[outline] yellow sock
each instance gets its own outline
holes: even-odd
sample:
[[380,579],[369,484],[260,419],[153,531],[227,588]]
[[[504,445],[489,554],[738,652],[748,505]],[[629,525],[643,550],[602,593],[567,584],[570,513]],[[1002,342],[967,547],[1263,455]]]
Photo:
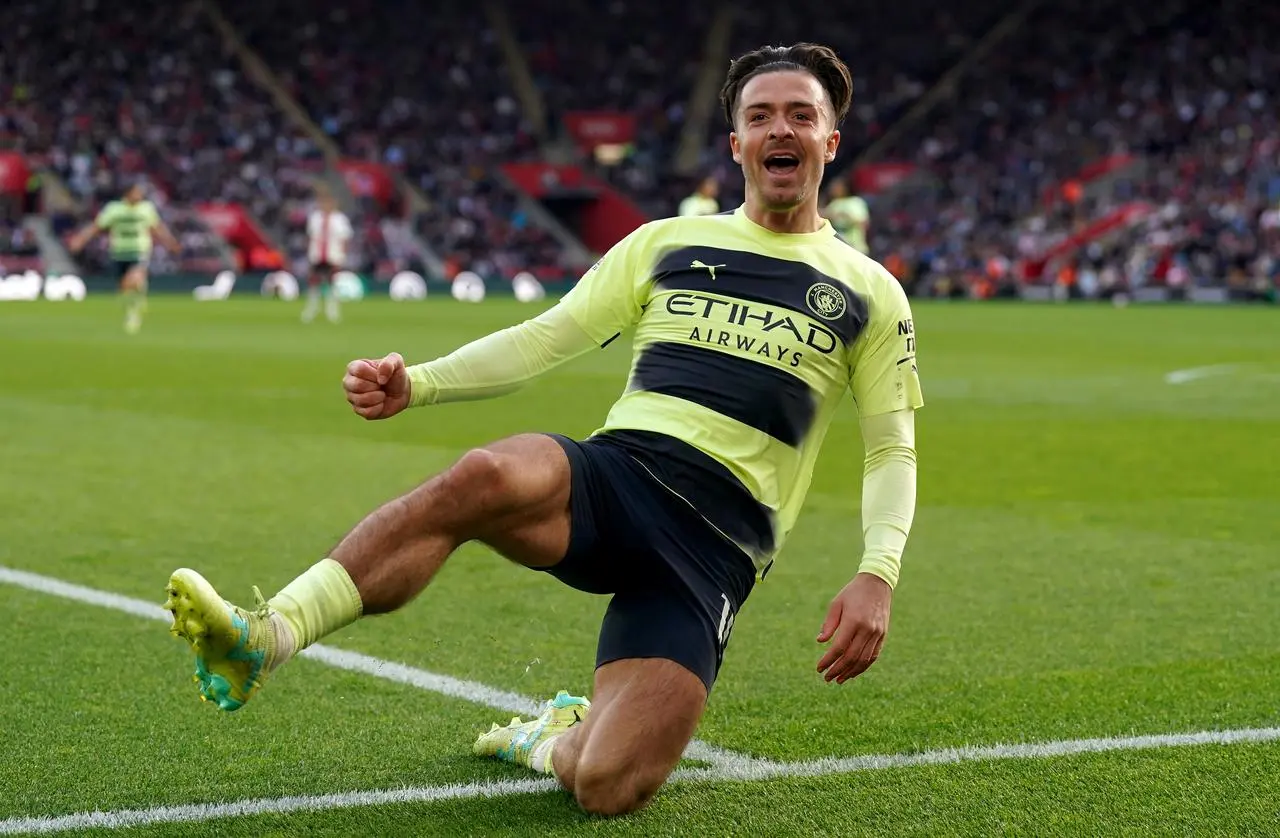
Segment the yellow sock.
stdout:
[[354,622],[362,616],[363,606],[358,590],[345,569],[336,561],[327,557],[311,567],[268,601],[269,606],[276,610],[283,619],[293,636],[293,648],[290,656],[308,647],[323,637]]

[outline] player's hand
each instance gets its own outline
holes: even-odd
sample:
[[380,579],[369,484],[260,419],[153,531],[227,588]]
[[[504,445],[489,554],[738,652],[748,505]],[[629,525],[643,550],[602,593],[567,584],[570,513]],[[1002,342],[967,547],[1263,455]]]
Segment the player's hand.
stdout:
[[404,410],[409,405],[410,387],[404,360],[399,353],[392,353],[381,359],[362,359],[349,362],[342,382],[347,399],[356,414],[368,420],[386,419]]
[[831,642],[829,647],[818,663],[817,671],[825,673],[824,680],[841,684],[865,671],[875,662],[881,650],[888,628],[893,589],[879,577],[866,573],[860,573],[832,599],[826,619],[816,639],[820,643]]

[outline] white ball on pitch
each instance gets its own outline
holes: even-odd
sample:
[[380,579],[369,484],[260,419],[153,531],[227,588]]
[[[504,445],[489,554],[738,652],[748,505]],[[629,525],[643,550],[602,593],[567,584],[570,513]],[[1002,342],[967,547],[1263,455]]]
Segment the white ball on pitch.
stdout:
[[389,293],[391,299],[398,301],[423,300],[427,298],[428,290],[424,278],[416,272],[405,270],[396,274],[390,282]]
[[517,300],[523,303],[533,302],[546,296],[544,288],[530,272],[524,271],[519,273],[513,278],[512,283],[514,294]]
[[477,303],[485,298],[485,287],[483,279],[477,274],[471,271],[463,271],[456,276],[451,286],[451,294],[457,301]]

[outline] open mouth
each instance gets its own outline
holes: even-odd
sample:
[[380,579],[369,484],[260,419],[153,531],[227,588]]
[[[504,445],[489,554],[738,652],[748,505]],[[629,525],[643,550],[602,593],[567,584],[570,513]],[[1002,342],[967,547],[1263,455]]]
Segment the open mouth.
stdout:
[[797,170],[799,165],[798,157],[792,154],[779,152],[779,153],[770,154],[764,161],[764,166],[770,173],[782,175],[789,174]]

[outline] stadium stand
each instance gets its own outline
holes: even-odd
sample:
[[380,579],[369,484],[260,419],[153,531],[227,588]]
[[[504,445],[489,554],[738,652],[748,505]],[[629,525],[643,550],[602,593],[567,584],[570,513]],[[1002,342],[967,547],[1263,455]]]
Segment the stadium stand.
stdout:
[[[926,0],[913,0],[858,8],[856,14],[832,15],[823,0],[801,0],[785,15],[775,15],[765,8],[744,7],[737,12],[729,52],[734,56],[764,44],[782,44],[814,39],[832,46],[849,64],[854,83],[853,107],[842,133],[842,147],[831,174],[836,175],[907,112],[908,108],[1017,4],[995,0],[981,0],[944,9]],[[726,124],[718,109],[708,127],[708,139],[700,172],[714,174],[722,183],[722,204],[735,205],[742,200],[742,174],[727,156]],[[811,21],[822,21],[817,33]]]
[[217,237],[190,207],[202,201],[238,201],[270,227],[287,203],[278,183],[291,162],[315,155],[302,136],[292,132],[261,93],[245,82],[216,37],[191,6],[179,6],[160,16],[142,6],[60,1],[7,3],[0,12],[0,26],[9,34],[0,64],[10,88],[6,113],[17,147],[62,179],[77,202],[76,212],[55,218],[55,228],[61,235],[91,218],[104,201],[117,197],[131,179],[146,178],[162,213],[185,245],[179,268],[199,272],[224,261],[212,243]]
[[[446,278],[465,268],[508,278],[525,269],[546,277],[575,275],[584,252],[600,251],[635,219],[668,215],[707,173],[720,180],[722,209],[741,201],[741,175],[729,159],[719,109],[690,110],[690,97],[706,74],[723,74],[713,35],[719,20],[729,19],[725,56],[762,44],[822,39],[848,58],[855,78],[854,108],[832,176],[845,178],[872,203],[871,250],[916,294],[988,297],[1042,285],[1075,296],[1224,284],[1243,295],[1269,293],[1280,273],[1280,54],[1268,47],[1280,32],[1278,9],[1228,4],[1218,9],[1181,0],[1141,7],[1096,0],[1047,3],[989,0],[948,8],[911,0],[836,15],[820,0],[796,0],[784,15],[750,5],[679,4],[674,1],[415,3],[404,0],[210,0],[304,116],[283,108],[195,2],[157,16],[141,4],[81,0],[19,1],[0,7],[0,27],[12,35],[0,57],[0,142],[66,186],[75,210],[42,208],[64,236],[134,177],[146,175],[185,249],[180,261],[156,269],[207,271],[225,263],[239,212],[262,237],[267,263],[275,247],[296,271],[305,245],[303,226],[318,180],[344,184],[356,201],[357,269],[381,278],[439,256]],[[6,205],[0,225],[0,263],[6,270],[39,257],[22,209]],[[616,193],[594,210],[614,223],[587,228],[574,195]],[[589,153],[582,131],[619,132],[612,155]],[[685,135],[694,138],[692,166],[675,164]],[[243,264],[257,251],[233,240]]]
[[41,262],[35,237],[22,223],[22,219],[6,212],[0,219],[0,276],[22,272],[29,269],[40,269]]
[[1267,207],[1280,199],[1276,170],[1276,95],[1280,58],[1269,46],[1279,28],[1275,9],[1210,8],[1187,1],[1123,8],[1105,0],[1074,0],[1041,6],[1007,46],[973,68],[950,96],[897,140],[884,156],[909,162],[925,177],[882,201],[871,243],[877,256],[902,263],[903,276],[923,293],[988,295],[1022,281],[1059,283],[1076,294],[1133,289],[1155,282],[1217,283],[1233,271],[1274,278],[1276,253],[1257,227]]
[[392,168],[424,192],[430,203],[415,216],[415,227],[454,272],[463,268],[510,277],[522,269],[559,268],[560,246],[519,209],[516,195],[493,175],[497,162],[536,157],[538,143],[512,91],[496,36],[477,4],[388,2],[370,3],[359,0],[333,0],[319,5],[301,0],[231,0],[222,4],[228,16],[325,133],[332,137],[348,158]]
[[577,159],[633,198],[650,218],[669,215],[688,187],[687,180],[673,172],[671,165],[685,122],[687,106],[701,68],[714,5],[667,1],[612,0],[592,12],[589,4],[580,1],[567,6],[557,0],[533,0],[510,5],[514,28],[545,106],[548,129],[560,141],[572,144],[575,119],[608,116],[628,121],[630,153],[613,165],[596,165],[590,155],[580,154]]

